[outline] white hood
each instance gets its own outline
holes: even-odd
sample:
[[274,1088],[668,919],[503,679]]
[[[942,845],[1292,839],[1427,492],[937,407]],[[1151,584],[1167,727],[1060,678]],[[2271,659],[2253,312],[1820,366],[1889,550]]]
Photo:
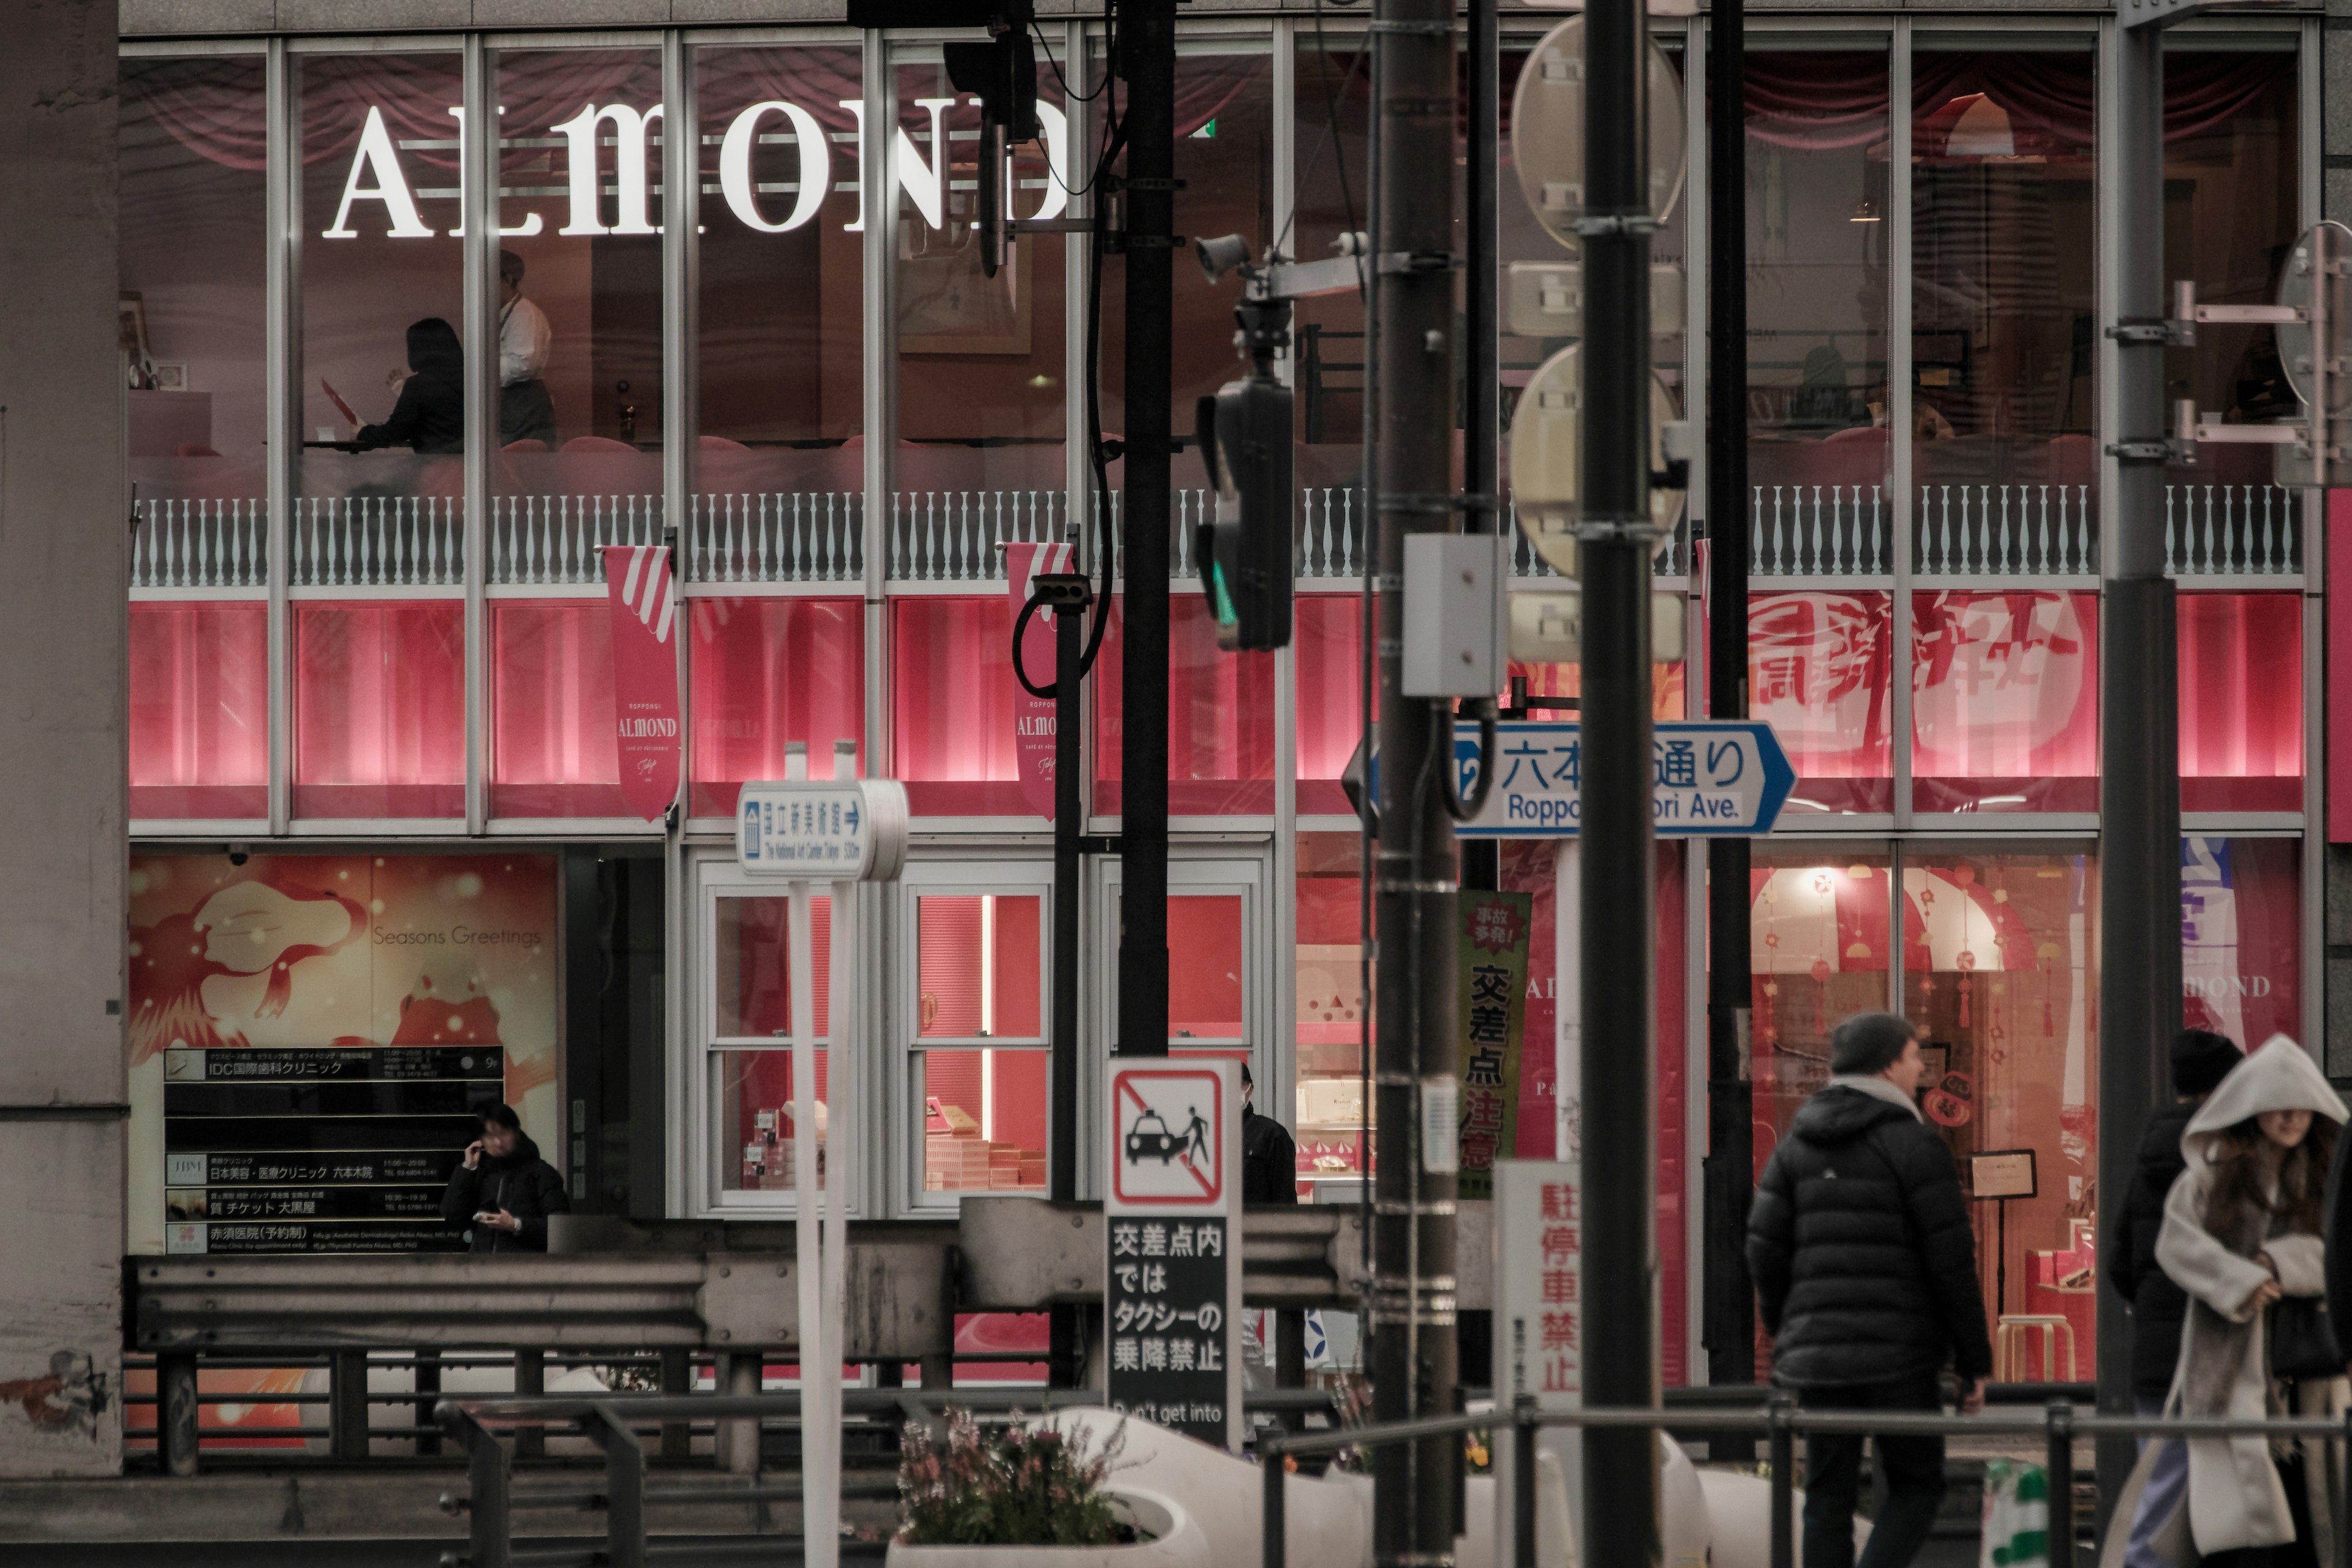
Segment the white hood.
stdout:
[[2197,1112],[2182,1135],[2183,1155],[2206,1155],[2218,1134],[2263,1111],[2304,1108],[2342,1125],[2350,1114],[2307,1051],[2283,1034],[2276,1034],[2230,1072]]

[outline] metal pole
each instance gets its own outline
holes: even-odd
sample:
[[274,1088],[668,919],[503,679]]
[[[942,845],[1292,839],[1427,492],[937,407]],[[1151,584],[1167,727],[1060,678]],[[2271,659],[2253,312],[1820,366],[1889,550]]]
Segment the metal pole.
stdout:
[[2074,1568],[2077,1554],[2074,1501],[2073,1407],[2069,1400],[2054,1398],[2046,1406],[2048,1431],[2046,1456],[2049,1561],[2052,1568]]
[[648,1555],[645,1518],[645,1456],[636,1437],[616,1410],[599,1405],[587,1426],[589,1434],[604,1451],[606,1461],[606,1543],[603,1560],[608,1568],[646,1568]]
[[[1639,0],[1593,0],[1587,14],[1586,214],[1579,224],[1586,279],[1579,543],[1584,619],[1580,856],[1580,1023],[1582,1246],[1585,1403],[1597,1406],[1654,1406],[1657,1402],[1654,1104],[1655,1063],[1651,611],[1649,232],[1645,10]],[[1659,1561],[1657,1447],[1654,1433],[1642,1428],[1594,1428],[1584,1436],[1580,1562],[1635,1568]]]
[[1285,1568],[1286,1561],[1286,1458],[1277,1447],[1261,1447],[1262,1488],[1262,1568]]
[[[2112,531],[2101,613],[2101,834],[2099,845],[2099,1191],[2115,1195],[2129,1190],[2141,1129],[2166,1085],[2168,1044],[2180,1025],[2179,849],[2174,588],[2165,574],[2163,467],[2165,458],[2162,111],[2163,58],[2160,29],[2117,26],[2115,81],[2118,247],[2113,332],[2117,340],[2116,481],[2101,526]],[[2116,1416],[2131,1414],[2129,1320],[2115,1291],[2099,1292],[2098,1409]],[[2101,1439],[2098,1462],[2102,1499],[2119,1497],[2135,1457],[2130,1440]]]
[[[1712,719],[1745,718],[1748,711],[1748,583],[1745,130],[1744,125],[1744,0],[1715,0],[1708,47],[1709,140],[1707,432],[1707,712]],[[1752,1083],[1750,1069],[1750,839],[1726,837],[1708,840],[1708,1151],[1705,1166],[1704,1336],[1710,1384],[1747,1384],[1755,1379],[1753,1299],[1744,1260],[1744,1236],[1753,1177]],[[1753,1459],[1753,1436],[1727,1431],[1710,1437],[1710,1453],[1717,1462]]]
[[370,1451],[369,1359],[364,1351],[340,1351],[331,1353],[329,1373],[330,1456],[345,1463],[366,1461]]
[[[1454,1172],[1449,1159],[1434,1171],[1421,1131],[1425,1103],[1450,1121],[1455,1099],[1457,859],[1440,767],[1451,765],[1452,703],[1403,695],[1402,641],[1404,542],[1411,533],[1451,531],[1454,351],[1453,184],[1457,67],[1452,0],[1377,0],[1373,26],[1375,126],[1370,225],[1375,286],[1369,324],[1372,387],[1365,456],[1378,524],[1380,799],[1374,896],[1377,944],[1376,1134],[1370,1358],[1376,1421],[1454,1415],[1459,1352],[1455,1310]],[[1456,1481],[1464,1453],[1458,1435],[1384,1445],[1371,1460],[1375,1482],[1374,1562],[1381,1568],[1444,1562],[1454,1551]]]
[[1128,87],[1125,265],[1123,549],[1121,897],[1116,1051],[1128,1057],[1168,1054],[1167,814],[1173,177],[1174,0],[1120,0],[1118,68]]
[[[515,1394],[521,1397],[543,1395],[545,1392],[545,1352],[541,1349],[518,1350],[515,1356]],[[542,1458],[545,1454],[545,1436],[543,1428],[527,1427],[516,1431],[514,1455],[515,1458]]]
[[1538,1428],[1534,1419],[1534,1402],[1531,1395],[1520,1395],[1513,1424],[1513,1568],[1535,1568],[1537,1558],[1537,1440]]
[[[1064,606],[1055,612],[1055,869],[1052,1025],[1049,1093],[1050,1144],[1048,1165],[1051,1199],[1065,1203],[1076,1198],[1078,1062],[1079,883],[1082,822],[1080,745],[1082,719],[1079,669],[1085,616],[1080,607]],[[1073,1303],[1056,1303],[1049,1309],[1049,1387],[1076,1387],[1080,1309]]]
[[[1465,75],[1467,153],[1466,227],[1465,245],[1465,339],[1460,353],[1464,387],[1464,490],[1472,498],[1497,497],[1500,452],[1498,174],[1500,107],[1499,58],[1496,0],[1470,0],[1468,14],[1468,68]],[[1460,844],[1462,887],[1492,890],[1499,888],[1499,840],[1474,839]],[[1502,527],[1499,502],[1473,505],[1465,517],[1465,532],[1497,531]]]
[[1793,1501],[1794,1436],[1791,1420],[1795,1412],[1794,1401],[1786,1394],[1775,1394],[1769,1403],[1770,1488],[1769,1568],[1793,1568],[1795,1521]]

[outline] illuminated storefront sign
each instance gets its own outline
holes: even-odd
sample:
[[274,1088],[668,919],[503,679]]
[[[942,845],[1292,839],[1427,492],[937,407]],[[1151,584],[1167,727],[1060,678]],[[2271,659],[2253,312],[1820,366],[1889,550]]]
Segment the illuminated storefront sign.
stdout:
[[[863,136],[864,104],[850,98],[836,102],[848,114],[847,131],[828,133],[810,109],[781,99],[756,102],[739,111],[719,141],[719,187],[729,209],[746,227],[767,235],[791,232],[814,221],[828,190],[863,194],[856,178],[835,184],[831,142],[835,134],[849,144],[849,170],[857,170]],[[651,196],[660,189],[646,173],[649,132],[665,110],[592,102],[548,131],[566,138],[568,221],[556,233],[565,236],[651,236],[661,230],[651,219]],[[436,231],[423,219],[399,155],[405,143],[394,140],[380,106],[370,106],[352,158],[334,220],[320,237],[349,240],[362,236],[352,221],[361,203],[380,203],[389,238],[430,238]],[[914,100],[929,119],[929,158],[902,126],[895,132],[898,184],[930,229],[947,225],[946,117],[958,100],[942,96]],[[1060,109],[1038,104],[1050,178],[1023,183],[1044,187],[1043,205],[1032,218],[1052,218],[1066,210],[1068,186],[1067,120]],[[799,160],[794,181],[762,184],[754,176],[751,159],[757,144],[793,144]],[[599,145],[612,147],[615,222],[604,224]],[[499,227],[500,236],[530,237],[542,232],[543,216],[534,211],[517,225]],[[789,194],[794,199],[780,221],[762,209],[761,196]],[[466,134],[465,111],[453,106],[447,112],[457,121],[461,164]],[[858,216],[843,226],[846,233],[863,229],[862,200]],[[790,128],[762,131],[772,119]],[[446,236],[462,237],[462,226],[452,226]]]

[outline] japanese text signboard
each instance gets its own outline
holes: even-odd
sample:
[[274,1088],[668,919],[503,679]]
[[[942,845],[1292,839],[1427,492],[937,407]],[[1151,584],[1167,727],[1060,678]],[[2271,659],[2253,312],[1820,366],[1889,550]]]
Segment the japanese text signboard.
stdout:
[[747,873],[812,881],[890,880],[904,864],[908,814],[903,785],[893,780],[839,778],[833,780],[761,781],[743,784],[739,804],[738,864]]
[[[1494,1165],[1495,1208],[1493,1231],[1496,1319],[1493,1338],[1493,1386],[1497,1407],[1507,1407],[1527,1395],[1546,1410],[1572,1409],[1581,1405],[1581,1210],[1579,1166],[1575,1162],[1503,1160]],[[1580,1474],[1580,1436],[1573,1429],[1564,1429],[1562,1458],[1566,1475]],[[1511,1466],[1498,1466],[1500,1519],[1511,1519]]]
[[1108,1397],[1113,1409],[1236,1451],[1244,1436],[1241,1368],[1234,1348],[1241,1305],[1238,1065],[1230,1061],[1197,1061],[1113,1068],[1109,1084],[1107,1311],[1109,1347]]
[[1458,960],[1461,1100],[1459,1196],[1471,1199],[1491,1198],[1494,1164],[1516,1147],[1533,898],[1526,893],[1464,890],[1459,899],[1460,939]]
[[[1793,769],[1769,724],[1752,721],[1657,721],[1653,741],[1654,828],[1661,837],[1752,836],[1769,833],[1796,781]],[[1578,832],[1581,780],[1580,731],[1576,724],[1512,721],[1496,725],[1496,782],[1477,818],[1456,828],[1462,837],[1563,837]],[[1454,762],[1464,792],[1475,786],[1481,752],[1475,721],[1456,724]]]

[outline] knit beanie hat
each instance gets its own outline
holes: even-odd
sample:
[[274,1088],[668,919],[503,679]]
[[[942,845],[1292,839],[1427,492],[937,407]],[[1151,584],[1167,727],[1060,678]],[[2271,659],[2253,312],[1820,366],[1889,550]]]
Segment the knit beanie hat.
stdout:
[[1889,1013],[1860,1013],[1842,1022],[1832,1033],[1832,1070],[1841,1076],[1866,1076],[1879,1073],[1901,1058],[1906,1045],[1917,1036],[1909,1020]]
[[2191,1028],[2180,1031],[2170,1047],[2170,1071],[2175,1092],[2183,1095],[2210,1094],[2243,1058],[2238,1047],[2225,1037],[2207,1030]]

